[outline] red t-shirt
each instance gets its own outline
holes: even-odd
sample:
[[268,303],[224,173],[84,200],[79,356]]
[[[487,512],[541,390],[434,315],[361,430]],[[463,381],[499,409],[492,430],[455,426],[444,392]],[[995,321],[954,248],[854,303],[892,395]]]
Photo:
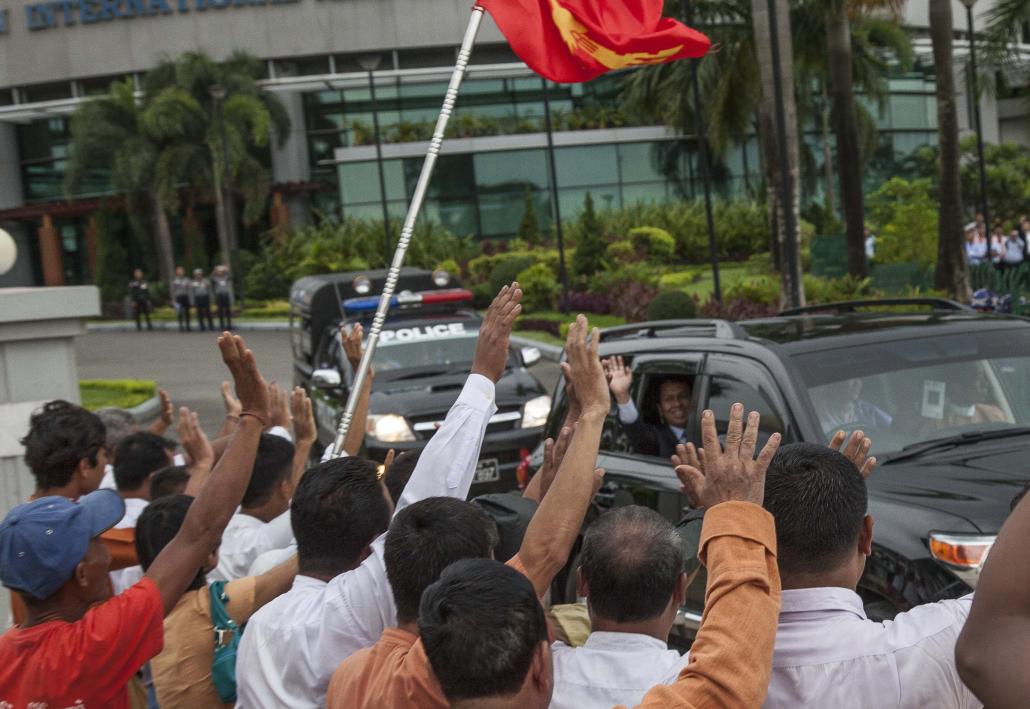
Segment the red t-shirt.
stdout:
[[26,628],[14,627],[0,637],[0,706],[22,709],[33,706],[128,709],[127,683],[143,664],[160,652],[163,646],[163,605],[159,591],[153,581],[145,578],[121,594],[89,609],[82,619],[73,623],[57,620]]

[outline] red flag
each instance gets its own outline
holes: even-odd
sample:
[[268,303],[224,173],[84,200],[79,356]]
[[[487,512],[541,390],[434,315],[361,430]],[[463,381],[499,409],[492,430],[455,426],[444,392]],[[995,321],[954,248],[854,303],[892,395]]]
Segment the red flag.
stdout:
[[608,71],[639,65],[663,63],[678,59],[702,57],[712,45],[707,37],[675,20],[662,17],[663,0],[478,0],[478,4],[488,10],[517,55],[535,72],[555,82],[568,83],[588,81]]

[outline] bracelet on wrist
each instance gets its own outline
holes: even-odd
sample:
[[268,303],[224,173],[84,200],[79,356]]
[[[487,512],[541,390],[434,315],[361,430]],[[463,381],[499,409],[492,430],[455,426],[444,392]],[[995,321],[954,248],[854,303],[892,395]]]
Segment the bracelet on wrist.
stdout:
[[268,422],[265,416],[254,412],[248,411],[242,411],[239,415],[240,420],[244,417],[251,417],[255,419],[262,424],[264,428],[268,428]]

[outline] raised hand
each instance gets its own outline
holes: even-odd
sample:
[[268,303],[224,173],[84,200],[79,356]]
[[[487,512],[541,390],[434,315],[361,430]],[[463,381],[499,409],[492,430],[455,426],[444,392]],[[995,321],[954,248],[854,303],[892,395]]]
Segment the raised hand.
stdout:
[[268,391],[271,409],[270,414],[271,418],[269,422],[271,426],[278,426],[283,428],[289,430],[291,426],[291,420],[290,399],[288,393],[279,386],[278,382],[273,381],[269,384]]
[[862,431],[854,431],[844,446],[844,442],[847,437],[844,431],[837,431],[829,443],[828,447],[843,454],[856,466],[864,479],[868,478],[875,468],[877,461],[875,457],[870,457],[869,452],[871,448],[872,442]]
[[358,370],[363,353],[363,328],[361,324],[355,324],[351,329],[349,333],[344,332],[342,327],[340,333],[343,350],[348,361],[353,370]]
[[[756,459],[754,458],[760,420],[759,413],[752,411],[748,416],[746,429],[743,422],[743,404],[732,405],[725,438],[725,448],[720,445],[713,412],[707,409],[703,414],[701,424],[704,454],[703,469],[687,462],[676,466],[675,471],[683,485],[683,490],[693,507],[710,507],[726,501],[743,501],[761,505],[764,498],[765,473],[779,446],[781,438],[779,432],[772,435]],[[690,450],[684,447],[683,454],[692,462]]]
[[179,421],[177,427],[177,431],[180,444],[184,451],[190,468],[208,469],[214,464],[214,452],[208,439],[200,425],[198,416],[196,412],[191,412],[187,407],[181,407],[179,411]]
[[618,403],[624,405],[630,402],[630,389],[632,382],[632,371],[624,362],[622,356],[614,356],[605,360],[605,365],[606,375],[609,380],[609,386],[613,395]]
[[296,445],[313,444],[317,437],[317,429],[310,398],[302,387],[295,387],[290,398],[290,411],[292,416],[294,441]]
[[564,388],[567,404],[564,424],[569,425],[574,425],[581,415],[582,410],[582,406],[571,376],[571,370],[568,362],[562,362],[560,367],[564,382]]
[[227,381],[223,381],[221,385],[221,393],[227,417],[239,417],[242,409],[240,402],[234,395],[232,389],[232,385]]
[[[571,383],[582,408],[582,415],[593,414],[605,418],[610,408],[610,397],[603,367],[598,355],[599,333],[597,327],[589,331],[589,324],[586,317],[580,313],[574,322],[570,324],[566,344],[566,362],[562,364],[563,373]],[[588,330],[590,333],[590,343],[586,343]]]
[[549,438],[544,441],[544,460],[536,474],[540,479],[539,483],[538,502],[544,498],[552,483],[564,458],[574,431],[574,425],[564,427],[560,430],[557,440]]
[[162,388],[157,391],[160,402],[160,415],[149,427],[149,431],[158,435],[163,435],[174,422],[174,408],[168,392]]
[[692,467],[704,473],[705,469],[705,463],[704,450],[696,448],[692,442],[685,444],[677,444],[675,453],[671,458],[674,469],[683,465]]
[[241,408],[240,416],[253,416],[267,426],[270,415],[270,404],[267,386],[259,371],[253,354],[240,336],[225,332],[219,337],[218,342],[224,362],[232,375],[234,382],[236,396],[239,400]]
[[504,286],[488,308],[480,328],[471,372],[482,375],[496,383],[503,374],[509,354],[509,339],[515,318],[520,314],[522,308],[519,302],[522,296],[522,292],[516,281],[509,286]]

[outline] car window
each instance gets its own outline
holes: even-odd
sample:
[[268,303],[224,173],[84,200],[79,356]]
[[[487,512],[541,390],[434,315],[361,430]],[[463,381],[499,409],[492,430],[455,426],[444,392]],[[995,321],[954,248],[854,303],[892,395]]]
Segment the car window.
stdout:
[[779,432],[788,443],[792,434],[788,416],[779,394],[774,388],[771,375],[759,365],[747,359],[714,354],[709,358],[706,368],[708,377],[705,407],[713,411],[718,432],[723,435],[728,424],[730,409],[734,403],[742,403],[747,411],[758,411],[761,417],[759,445],[773,433]]
[[825,435],[834,431],[862,429],[873,439],[873,453],[895,452],[912,444],[967,432],[1030,425],[1030,405],[1025,394],[1030,383],[1030,331],[1020,330],[1002,332],[971,332],[958,336],[949,335],[867,345],[796,356],[800,371],[808,386],[808,393]]

